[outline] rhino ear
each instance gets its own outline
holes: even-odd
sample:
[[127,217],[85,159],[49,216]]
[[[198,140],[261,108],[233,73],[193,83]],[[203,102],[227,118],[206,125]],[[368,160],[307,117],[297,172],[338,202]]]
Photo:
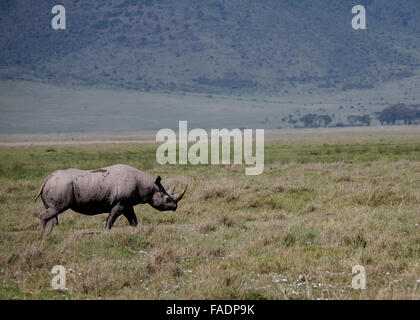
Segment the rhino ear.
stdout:
[[162,177],[158,176],[155,181],[156,186],[157,185],[159,192],[165,192],[165,190],[161,183],[161,178]]
[[158,185],[162,184],[160,183],[161,181],[161,177],[159,176],[158,176],[155,181],[156,186],[157,185]]

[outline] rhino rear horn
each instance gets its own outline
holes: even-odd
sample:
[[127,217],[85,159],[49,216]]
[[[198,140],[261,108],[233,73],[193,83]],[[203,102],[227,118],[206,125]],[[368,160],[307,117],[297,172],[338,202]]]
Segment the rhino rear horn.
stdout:
[[186,191],[188,186],[187,185],[182,193],[179,193],[173,196],[173,199],[176,203],[181,200]]

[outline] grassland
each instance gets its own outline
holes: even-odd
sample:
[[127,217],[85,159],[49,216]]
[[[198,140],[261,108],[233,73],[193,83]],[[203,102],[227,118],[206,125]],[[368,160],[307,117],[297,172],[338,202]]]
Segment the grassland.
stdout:
[[[266,141],[265,170],[261,176],[244,176],[244,166],[161,166],[155,163],[155,144],[109,144],[52,146],[0,147],[0,299],[172,299],[420,299],[420,255],[420,129],[408,133],[356,135],[347,133],[341,137],[338,131],[317,135],[317,131],[302,136],[291,134]],[[89,169],[105,166],[115,163],[125,163],[162,177],[164,186],[189,184],[188,192],[176,212],[158,212],[146,205],[135,207],[140,226],[132,229],[122,216],[108,234],[104,230],[106,215],[88,217],[69,211],[59,215],[60,225],[53,231],[42,235],[36,229],[43,204],[32,200],[45,176],[56,169],[70,167]],[[51,290],[51,268],[57,264],[66,266],[68,292]],[[367,273],[367,290],[355,290],[350,287],[352,279],[351,270],[355,264],[364,265]]]

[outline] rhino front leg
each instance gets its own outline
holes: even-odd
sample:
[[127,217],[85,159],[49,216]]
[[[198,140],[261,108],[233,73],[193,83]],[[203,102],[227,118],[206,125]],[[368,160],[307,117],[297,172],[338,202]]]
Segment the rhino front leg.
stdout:
[[126,218],[131,226],[136,227],[138,224],[138,222],[135,214],[134,211],[133,207],[130,207],[126,209],[124,213],[123,213]]
[[124,206],[119,203],[112,208],[110,213],[107,219],[106,224],[106,230],[109,231],[112,227],[116,220],[124,211]]

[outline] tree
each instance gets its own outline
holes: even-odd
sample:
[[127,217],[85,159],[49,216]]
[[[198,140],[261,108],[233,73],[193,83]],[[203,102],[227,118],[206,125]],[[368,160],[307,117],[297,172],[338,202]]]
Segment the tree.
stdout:
[[404,121],[404,124],[411,124],[416,121],[420,119],[420,105],[410,105],[408,106],[402,103],[396,104],[386,108],[381,111],[382,112],[377,113],[377,119],[383,124],[396,124],[396,121]]
[[347,118],[348,122],[350,126],[364,126],[362,125],[370,126],[371,121],[371,117],[368,115],[361,115],[363,116],[355,115],[349,115]]
[[326,127],[332,122],[332,118],[328,115],[307,114],[305,115],[298,120],[303,123],[305,128],[313,128]]
[[360,117],[360,121],[367,126],[370,126],[371,121],[371,117],[368,115],[364,115]]
[[318,115],[312,114],[307,114],[298,120],[304,123],[304,127],[309,128],[311,128],[316,127],[315,120],[317,116]]
[[326,127],[332,122],[332,118],[328,115],[321,115],[320,117],[323,122],[323,126]]

